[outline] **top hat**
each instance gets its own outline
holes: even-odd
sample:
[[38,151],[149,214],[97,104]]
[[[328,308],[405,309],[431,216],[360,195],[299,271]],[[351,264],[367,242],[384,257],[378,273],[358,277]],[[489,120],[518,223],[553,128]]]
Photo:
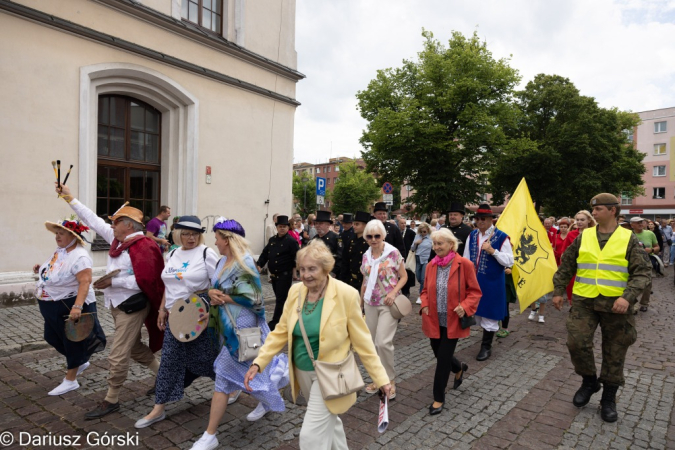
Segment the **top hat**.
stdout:
[[201,220],[196,216],[189,216],[181,216],[179,221],[175,225],[175,229],[180,229],[191,230],[196,231],[200,233],[205,233],[206,228],[201,226]]
[[385,202],[377,202],[374,207],[374,212],[381,211],[389,211]]
[[289,226],[288,216],[282,215],[278,215],[275,223],[276,226],[281,225]]
[[353,223],[353,215],[350,213],[344,213],[342,222],[345,223]]
[[356,222],[368,223],[371,219],[371,214],[367,212],[361,211],[356,211],[353,221]]
[[480,204],[474,216],[475,218],[484,217],[490,217],[494,218],[495,216],[492,211],[490,206],[486,203],[482,204]]
[[331,213],[328,211],[317,211],[315,222],[327,222],[332,224],[333,222],[331,219]]
[[465,215],[465,208],[463,204],[456,202],[452,202],[449,211],[449,213],[453,212],[457,212],[463,214],[461,215]]

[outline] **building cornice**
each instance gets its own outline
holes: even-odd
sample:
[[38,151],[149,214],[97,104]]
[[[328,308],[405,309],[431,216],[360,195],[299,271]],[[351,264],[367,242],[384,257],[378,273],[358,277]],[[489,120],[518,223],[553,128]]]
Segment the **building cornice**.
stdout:
[[269,59],[240,46],[214,33],[210,33],[198,26],[185,21],[179,20],[148,7],[132,0],[93,0],[95,1],[153,24],[161,28],[199,42],[229,55],[260,67],[291,80],[296,81],[303,79],[305,75],[296,70]]
[[66,32],[147,58],[200,75],[223,83],[238,88],[270,98],[294,106],[300,106],[299,102],[294,99],[244,81],[157,51],[83,26],[49,14],[6,0],[0,0],[0,11],[4,11],[10,14]]

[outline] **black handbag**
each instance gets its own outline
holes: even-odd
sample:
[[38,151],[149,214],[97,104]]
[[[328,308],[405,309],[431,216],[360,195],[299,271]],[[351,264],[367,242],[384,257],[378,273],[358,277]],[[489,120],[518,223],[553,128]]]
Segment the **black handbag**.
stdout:
[[148,299],[144,292],[140,292],[135,294],[128,298],[117,307],[126,314],[131,314],[143,310],[148,305]]

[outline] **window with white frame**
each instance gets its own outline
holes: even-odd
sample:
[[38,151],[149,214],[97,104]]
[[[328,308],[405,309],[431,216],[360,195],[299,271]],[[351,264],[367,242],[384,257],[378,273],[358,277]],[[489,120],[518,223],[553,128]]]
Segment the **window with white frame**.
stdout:
[[653,189],[653,198],[656,199],[664,199],[665,197],[665,187],[656,187],[654,188]]
[[654,155],[665,155],[666,153],[666,144],[664,143],[660,143],[658,144],[654,144]]
[[658,166],[654,166],[653,169],[653,176],[656,177],[662,177],[666,176],[666,166],[664,165],[660,165]]
[[316,172],[317,174],[321,173],[321,168],[319,167],[316,168]]
[[339,166],[336,165],[335,168],[335,172],[339,172]]
[[667,122],[663,121],[661,122],[655,122],[654,125],[654,132],[657,133],[663,133],[667,131]]
[[621,205],[632,205],[632,196],[630,192],[624,191],[621,195]]
[[331,172],[331,166],[327,166],[326,171],[327,172]]

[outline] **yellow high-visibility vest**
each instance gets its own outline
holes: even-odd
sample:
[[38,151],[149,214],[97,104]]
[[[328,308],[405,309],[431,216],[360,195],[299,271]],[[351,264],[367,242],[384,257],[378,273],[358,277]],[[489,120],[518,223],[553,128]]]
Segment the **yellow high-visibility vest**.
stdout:
[[582,232],[581,243],[577,260],[577,274],[573,288],[573,294],[588,298],[594,298],[601,294],[608,297],[618,297],[622,295],[626,287],[629,276],[628,269],[629,263],[626,259],[626,252],[632,232],[619,226],[615,231],[601,251],[596,232],[596,226]]

